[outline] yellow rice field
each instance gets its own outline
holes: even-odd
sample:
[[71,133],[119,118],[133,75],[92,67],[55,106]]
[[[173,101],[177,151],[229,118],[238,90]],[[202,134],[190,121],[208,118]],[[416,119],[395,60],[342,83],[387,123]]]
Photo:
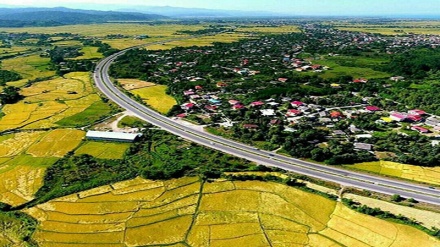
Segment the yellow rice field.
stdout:
[[42,186],[45,169],[56,161],[56,158],[35,158],[27,156],[20,156],[6,163],[1,165],[2,171],[0,171],[0,202],[6,203],[10,205],[17,206],[33,199],[36,191]]
[[433,184],[440,185],[440,167],[424,167],[404,164],[387,161],[379,161],[377,162],[371,162],[361,163],[353,165],[347,166],[348,167],[371,172],[383,175],[391,176],[401,178],[422,182]]
[[99,96],[95,92],[91,84],[89,73],[82,72],[68,73],[62,78],[38,82],[27,88],[23,88],[21,94],[26,97],[17,103],[13,104],[5,105],[2,110],[5,116],[0,119],[0,131],[11,129],[20,128],[30,129],[47,128],[57,126],[55,123],[60,120],[74,115],[83,111],[94,103],[100,100]]
[[165,114],[178,102],[171,96],[166,94],[167,86],[163,85],[155,85],[157,86],[152,86],[139,89],[132,90],[131,92],[136,95],[138,95],[152,108],[156,110],[161,113]]
[[126,246],[162,245],[178,246],[185,243],[190,246],[371,246],[438,246],[440,241],[414,228],[385,221],[358,213],[340,204],[323,197],[280,184],[255,181],[239,182],[223,181],[202,183],[196,178],[186,178],[164,181],[154,181],[139,178],[52,200],[24,211],[40,221],[34,239],[42,246],[86,246],[94,244],[109,246],[121,245]]
[[70,151],[76,148],[80,143],[85,136],[85,132],[80,130],[70,129],[59,129],[51,131],[40,140],[35,143],[27,150],[27,154],[29,154],[35,157],[61,157],[65,155]]

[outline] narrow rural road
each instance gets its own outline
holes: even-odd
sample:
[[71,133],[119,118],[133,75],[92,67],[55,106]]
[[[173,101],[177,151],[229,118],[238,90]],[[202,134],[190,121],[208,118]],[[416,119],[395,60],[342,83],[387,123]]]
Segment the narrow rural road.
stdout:
[[[358,188],[390,195],[398,194],[406,198],[413,198],[419,201],[437,205],[440,205],[440,191],[427,186],[381,177],[373,176],[328,166],[313,163],[272,153],[272,152],[259,150],[254,147],[190,128],[177,122],[154,111],[130,98],[114,85],[108,74],[109,68],[113,61],[130,49],[135,49],[142,46],[136,46],[119,52],[101,60],[97,66],[93,76],[96,85],[101,92],[121,107],[132,112],[141,119],[159,127],[164,130],[198,144],[227,153],[234,156],[243,158],[265,166],[276,167],[289,171],[320,179]],[[143,45],[144,46],[169,42],[175,40],[169,40]]]

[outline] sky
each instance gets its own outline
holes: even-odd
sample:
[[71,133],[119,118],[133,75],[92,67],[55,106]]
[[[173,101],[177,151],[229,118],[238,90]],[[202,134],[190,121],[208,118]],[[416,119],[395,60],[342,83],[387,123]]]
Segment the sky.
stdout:
[[362,16],[367,15],[440,15],[440,0],[129,0],[43,0],[45,1],[38,0],[0,0],[0,4],[28,6],[43,7],[56,7],[60,6],[78,8],[89,8],[94,4],[107,4],[122,5],[127,7],[136,5],[153,6],[165,6],[198,8],[236,10],[259,11],[267,11],[297,15],[358,15]]

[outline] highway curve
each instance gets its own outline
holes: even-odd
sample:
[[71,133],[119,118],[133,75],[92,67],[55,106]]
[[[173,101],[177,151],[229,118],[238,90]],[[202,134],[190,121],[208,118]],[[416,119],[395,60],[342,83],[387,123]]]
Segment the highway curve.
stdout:
[[[119,52],[101,60],[94,71],[93,78],[98,89],[111,100],[123,108],[133,113],[138,117],[164,130],[198,144],[227,153],[234,156],[243,158],[265,166],[276,167],[289,171],[324,180],[358,188],[390,195],[398,194],[406,198],[413,198],[419,201],[433,204],[440,205],[440,191],[433,188],[408,182],[382,177],[374,176],[333,167],[326,166],[280,155],[271,152],[259,150],[254,147],[240,143],[224,138],[192,129],[178,123],[172,119],[162,115],[128,97],[128,96],[114,85],[108,74],[109,67],[116,58],[131,49],[139,48],[143,46],[136,46]],[[173,41],[176,39],[158,42],[142,45],[145,46]]]

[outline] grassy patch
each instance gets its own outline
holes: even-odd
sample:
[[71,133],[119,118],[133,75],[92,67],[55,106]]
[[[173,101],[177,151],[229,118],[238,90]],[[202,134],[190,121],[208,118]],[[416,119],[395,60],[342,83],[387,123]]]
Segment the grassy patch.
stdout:
[[166,114],[173,106],[177,104],[177,101],[171,96],[166,94],[167,86],[161,85],[155,85],[157,86],[152,86],[150,87],[133,90],[131,92],[136,95],[138,95],[152,108],[163,114]]
[[83,111],[72,116],[63,119],[55,123],[61,126],[71,126],[73,127],[84,126],[92,124],[101,119],[109,115],[112,111],[111,107],[107,104],[101,101],[97,101]]
[[146,122],[136,117],[132,116],[125,116],[125,117],[121,119],[118,123],[118,128],[131,127],[129,128],[139,127],[143,127],[146,123]]
[[128,143],[118,143],[98,142],[88,141],[84,143],[75,151],[75,155],[87,154],[102,159],[122,159],[126,151],[130,146],[130,144]]
[[90,59],[98,59],[103,57],[102,53],[98,52],[98,47],[94,47],[86,46],[81,49],[80,52],[84,53],[83,55],[75,58],[72,60]]
[[50,77],[55,75],[55,71],[49,70],[49,66],[50,60],[49,58],[43,58],[38,55],[29,55],[31,56],[26,56],[9,59],[2,61],[2,69],[6,70],[13,71],[19,74],[24,78],[28,80],[32,80],[38,78],[45,78]]

